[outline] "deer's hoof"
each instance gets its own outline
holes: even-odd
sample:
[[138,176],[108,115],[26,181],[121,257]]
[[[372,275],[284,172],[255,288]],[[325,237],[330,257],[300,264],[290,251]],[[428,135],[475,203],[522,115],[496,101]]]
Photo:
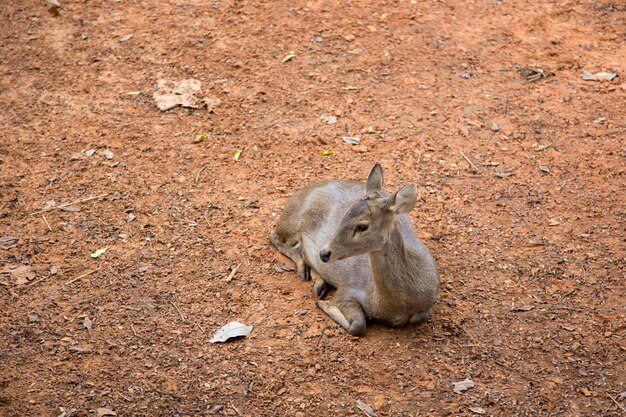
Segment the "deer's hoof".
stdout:
[[321,283],[316,283],[313,288],[314,288],[314,291],[317,297],[321,299],[325,295],[327,291],[327,287],[326,283],[322,281]]

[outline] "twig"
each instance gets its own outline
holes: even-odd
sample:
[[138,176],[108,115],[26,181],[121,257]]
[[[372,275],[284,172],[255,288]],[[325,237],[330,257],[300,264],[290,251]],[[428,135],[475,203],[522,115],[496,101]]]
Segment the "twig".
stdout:
[[135,337],[139,337],[132,323],[130,323],[130,326],[133,333]]
[[237,266],[233,268],[233,269],[230,273],[226,279],[226,282],[228,282],[232,281],[233,278],[236,273],[241,265],[242,264],[238,264]]
[[317,340],[316,348],[319,347],[319,346],[324,335],[325,330],[329,328],[330,327],[326,326],[321,330],[319,337],[318,342]]
[[71,284],[81,279],[98,271],[99,271],[99,268],[98,268],[78,276],[64,283],[64,286]]
[[132,306],[122,305],[124,306],[120,306],[125,309],[134,311],[138,312],[143,311],[139,308],[131,307]]
[[31,286],[32,286],[41,282],[45,280],[51,276],[53,274],[49,274],[37,280],[31,282],[26,285]]
[[195,323],[195,325],[203,332],[201,333],[205,333],[205,331],[202,326],[198,325],[200,324]]
[[90,201],[101,198],[105,197],[109,194],[102,194],[100,195],[94,196],[83,199],[68,203],[65,203],[58,206],[50,207],[45,209],[39,210],[29,214],[29,216],[30,216],[50,211],[57,209],[59,209],[77,204],[81,204]]
[[195,179],[195,183],[198,183],[199,179],[200,176],[202,172],[206,169],[208,165],[206,163],[198,172],[196,177]]
[[185,316],[183,314],[179,308],[174,302],[170,300],[170,304],[172,304],[177,311],[182,321],[182,322],[186,322]]
[[207,217],[205,213],[203,213],[203,217],[205,221],[206,222],[209,229],[211,229],[211,226]]
[[47,227],[48,231],[52,232],[52,229],[46,218],[44,214],[42,214],[42,217]]
[[625,408],[612,396],[607,392],[608,393],[606,393],[609,398],[624,412],[626,412],[626,408]]
[[231,403],[230,402],[230,406],[234,409],[236,413],[240,416],[242,415],[240,411]]
[[463,152],[464,151],[460,151],[460,153],[463,157],[473,168],[474,172],[478,172],[478,168],[477,167]]

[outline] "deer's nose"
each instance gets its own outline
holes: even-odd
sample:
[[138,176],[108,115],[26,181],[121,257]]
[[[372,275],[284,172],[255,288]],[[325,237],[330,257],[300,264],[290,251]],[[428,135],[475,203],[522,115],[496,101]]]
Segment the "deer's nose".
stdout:
[[321,250],[319,254],[322,261],[325,263],[329,261],[331,256],[331,251]]

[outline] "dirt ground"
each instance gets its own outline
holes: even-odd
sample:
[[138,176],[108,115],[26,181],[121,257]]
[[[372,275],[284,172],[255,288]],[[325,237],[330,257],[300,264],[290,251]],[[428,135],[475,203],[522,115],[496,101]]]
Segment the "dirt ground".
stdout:
[[[48,11],[43,0],[2,0],[0,7],[0,238],[0,376],[0,416],[191,416],[195,415],[290,416],[366,415],[356,404],[361,400],[380,416],[624,416],[626,407],[625,161],[626,155],[626,6],[618,1],[417,0],[332,2],[326,1],[261,2],[212,0],[64,1],[57,17]],[[393,329],[372,323],[363,337],[353,338],[316,308],[311,283],[301,282],[266,239],[292,190],[319,178],[365,179],[374,162],[382,163],[389,192],[409,182],[417,182],[421,198],[410,219],[439,264],[442,286],[433,316],[423,325]],[[203,97],[222,101],[213,108],[158,110],[153,97],[158,80],[199,79]],[[249,337],[222,344],[208,343],[213,332],[233,319],[255,327]],[[619,73],[613,81],[584,81],[582,71]],[[460,394],[453,392],[453,383],[470,378],[476,386]],[[344,143],[342,136],[360,137],[360,145]],[[89,255],[104,247],[108,250],[97,259]]]

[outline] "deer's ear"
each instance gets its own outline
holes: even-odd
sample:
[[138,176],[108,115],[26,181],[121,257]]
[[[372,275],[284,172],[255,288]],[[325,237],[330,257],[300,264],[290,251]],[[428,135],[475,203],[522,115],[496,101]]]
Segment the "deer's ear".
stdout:
[[377,191],[381,191],[383,186],[383,173],[382,168],[377,162],[371,170],[366,183],[366,191],[368,195],[373,192]]
[[405,186],[398,191],[392,196],[387,200],[386,208],[396,214],[404,214],[409,212],[413,209],[416,204],[417,196],[417,189],[416,184],[412,183]]

